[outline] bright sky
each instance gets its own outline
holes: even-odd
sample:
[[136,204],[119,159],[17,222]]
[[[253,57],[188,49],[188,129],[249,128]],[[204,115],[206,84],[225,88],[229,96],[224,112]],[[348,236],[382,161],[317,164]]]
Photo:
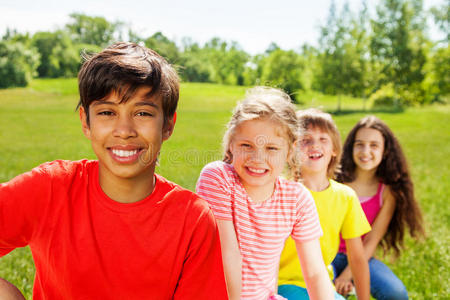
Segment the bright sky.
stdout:
[[[112,0],[79,0],[75,1],[53,0],[0,0],[0,35],[3,35],[7,27],[16,29],[20,32],[34,32],[44,30],[52,31],[68,22],[70,13],[79,12],[92,16],[103,16],[109,21],[122,21],[127,23],[143,37],[147,37],[158,31],[180,44],[182,37],[190,37],[201,44],[216,36],[228,41],[233,40],[238,42],[244,50],[252,54],[261,53],[265,51],[271,42],[276,42],[282,49],[297,49],[305,42],[313,45],[317,44],[319,33],[319,26],[325,23],[328,13],[331,0],[163,0],[140,0],[136,1]],[[443,3],[447,0],[424,0],[425,9]],[[361,0],[348,0],[353,11],[359,11]],[[335,0],[337,7],[341,9],[345,0]],[[378,0],[368,0],[372,11]]]

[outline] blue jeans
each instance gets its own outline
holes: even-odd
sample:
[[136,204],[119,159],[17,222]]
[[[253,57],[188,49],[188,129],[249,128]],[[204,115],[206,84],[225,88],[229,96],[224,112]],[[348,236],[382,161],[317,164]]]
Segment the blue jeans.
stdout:
[[[278,288],[278,294],[289,300],[308,300],[310,299],[308,294],[306,288],[301,287],[294,285],[280,285]],[[335,300],[345,300],[345,298],[337,293],[336,291],[335,293]]]
[[[401,280],[382,262],[374,258],[369,259],[370,281],[370,291],[373,298],[380,300],[399,300],[408,299],[408,294],[406,289]],[[344,270],[348,263],[347,256],[343,253],[338,253],[332,264],[336,278]]]

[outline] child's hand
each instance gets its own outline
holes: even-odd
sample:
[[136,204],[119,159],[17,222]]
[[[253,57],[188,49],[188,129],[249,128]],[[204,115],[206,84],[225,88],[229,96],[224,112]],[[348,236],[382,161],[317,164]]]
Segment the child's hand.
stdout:
[[344,296],[346,296],[352,291],[354,287],[352,282],[351,273],[349,274],[351,275],[345,274],[344,275],[345,272],[344,271],[341,275],[334,280],[336,291],[340,294]]

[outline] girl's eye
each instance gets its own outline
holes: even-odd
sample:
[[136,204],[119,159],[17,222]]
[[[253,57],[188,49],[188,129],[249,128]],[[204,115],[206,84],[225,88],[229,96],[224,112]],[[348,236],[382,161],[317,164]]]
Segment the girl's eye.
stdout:
[[275,151],[280,150],[276,147],[268,147],[267,149],[271,151]]
[[371,144],[371,147],[374,148],[378,148],[378,144]]
[[241,147],[246,148],[250,148],[251,147],[250,144],[244,143],[240,145]]

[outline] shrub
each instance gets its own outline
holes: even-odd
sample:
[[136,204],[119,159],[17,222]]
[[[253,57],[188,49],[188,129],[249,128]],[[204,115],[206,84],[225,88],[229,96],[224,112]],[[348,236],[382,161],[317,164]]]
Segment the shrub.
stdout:
[[36,70],[39,63],[39,54],[35,48],[27,48],[23,43],[19,42],[0,41],[0,88],[17,87],[26,86],[36,73]]

